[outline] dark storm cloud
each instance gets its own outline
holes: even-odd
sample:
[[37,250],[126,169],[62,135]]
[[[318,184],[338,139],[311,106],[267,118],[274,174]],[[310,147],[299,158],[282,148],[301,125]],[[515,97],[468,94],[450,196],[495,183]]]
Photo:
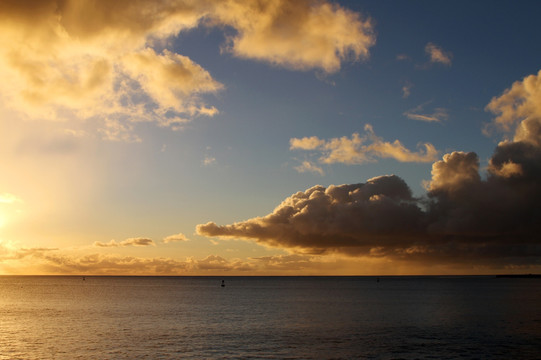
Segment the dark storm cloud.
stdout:
[[410,190],[403,180],[395,176],[384,176],[369,180],[366,184],[331,186],[327,188],[316,186],[305,191],[296,193],[285,200],[269,215],[226,226],[219,226],[213,223],[197,226],[197,232],[203,235],[210,236],[256,239],[259,243],[278,247],[294,248],[312,253],[324,253],[330,251],[336,251],[350,253],[367,253],[373,247],[375,239],[378,243],[395,247],[399,236],[407,237],[418,233],[423,219],[422,212],[413,199]]

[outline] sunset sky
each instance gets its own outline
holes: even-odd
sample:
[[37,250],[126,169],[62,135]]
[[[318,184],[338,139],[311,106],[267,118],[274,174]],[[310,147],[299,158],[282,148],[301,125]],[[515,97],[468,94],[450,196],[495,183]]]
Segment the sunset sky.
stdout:
[[158,1],[0,0],[0,274],[274,275],[346,275],[539,273],[541,269],[541,47],[538,19],[541,3],[530,1],[372,1],[198,0]]

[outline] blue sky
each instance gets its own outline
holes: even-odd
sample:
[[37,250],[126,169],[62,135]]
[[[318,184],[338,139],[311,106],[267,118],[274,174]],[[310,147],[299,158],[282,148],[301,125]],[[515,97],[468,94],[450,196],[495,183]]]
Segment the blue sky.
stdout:
[[[3,48],[0,54],[5,82],[0,89],[3,176],[0,180],[0,270],[6,273],[188,274],[297,274],[488,273],[505,269],[536,269],[536,242],[531,239],[532,221],[492,231],[476,225],[485,222],[472,213],[491,205],[484,199],[464,205],[461,195],[494,190],[496,179],[526,176],[526,165],[512,157],[498,167],[490,161],[501,140],[537,145],[536,134],[522,135],[515,129],[537,122],[538,91],[524,96],[525,77],[538,75],[541,47],[536,44],[538,4],[533,2],[489,1],[349,1],[292,3],[270,0],[259,10],[251,1],[161,3],[154,11],[144,3],[118,2],[110,8],[107,2],[69,2],[59,8],[53,0],[39,4],[4,5]],[[353,212],[345,214],[327,204],[325,217],[342,220],[324,227],[321,221],[299,223],[276,215],[283,201],[308,218],[320,213],[317,203],[298,209],[295,194],[319,185],[364,184],[375,178],[374,185],[401,190],[406,183],[414,196],[396,199],[384,190],[371,200],[394,199],[396,208],[381,208],[365,213],[358,197],[347,200]],[[525,251],[511,259],[500,256],[459,261],[461,250],[499,253],[511,242]],[[526,199],[539,200],[540,191],[534,186],[531,194],[518,194],[507,182],[502,192],[527,213]],[[422,218],[415,229],[392,220],[411,205]],[[505,132],[496,119],[508,103],[528,105],[526,110],[507,113]],[[479,173],[475,190],[461,182],[466,178],[441,169],[446,165],[458,172],[468,168],[468,181]],[[359,226],[372,217],[372,225],[387,217],[394,230]],[[460,246],[443,256],[449,237]],[[485,109],[493,99],[503,99],[493,112]],[[516,95],[502,95],[516,83]],[[444,154],[461,153],[441,163]],[[467,212],[468,218],[445,220]],[[441,209],[448,203],[454,204],[447,213]],[[279,232],[272,220],[283,221]],[[476,243],[471,234],[484,234]],[[527,178],[536,183],[537,171]],[[437,250],[426,242],[442,244]],[[273,26],[259,26],[271,19]],[[477,160],[464,154],[476,152]],[[503,206],[501,212],[518,210]],[[496,240],[505,234],[510,241]]]

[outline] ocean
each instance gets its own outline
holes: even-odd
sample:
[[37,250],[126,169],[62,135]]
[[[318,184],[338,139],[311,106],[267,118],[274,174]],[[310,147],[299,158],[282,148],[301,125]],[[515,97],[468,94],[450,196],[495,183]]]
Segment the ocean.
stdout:
[[497,278],[493,276],[442,277],[134,277],[29,276],[0,276],[0,359],[343,359],[541,359],[541,278]]

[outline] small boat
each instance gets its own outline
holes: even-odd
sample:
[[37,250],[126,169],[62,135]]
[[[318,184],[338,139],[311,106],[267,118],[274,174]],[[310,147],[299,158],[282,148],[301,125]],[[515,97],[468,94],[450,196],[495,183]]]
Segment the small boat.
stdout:
[[225,280],[222,280],[221,285],[221,287],[225,287]]

